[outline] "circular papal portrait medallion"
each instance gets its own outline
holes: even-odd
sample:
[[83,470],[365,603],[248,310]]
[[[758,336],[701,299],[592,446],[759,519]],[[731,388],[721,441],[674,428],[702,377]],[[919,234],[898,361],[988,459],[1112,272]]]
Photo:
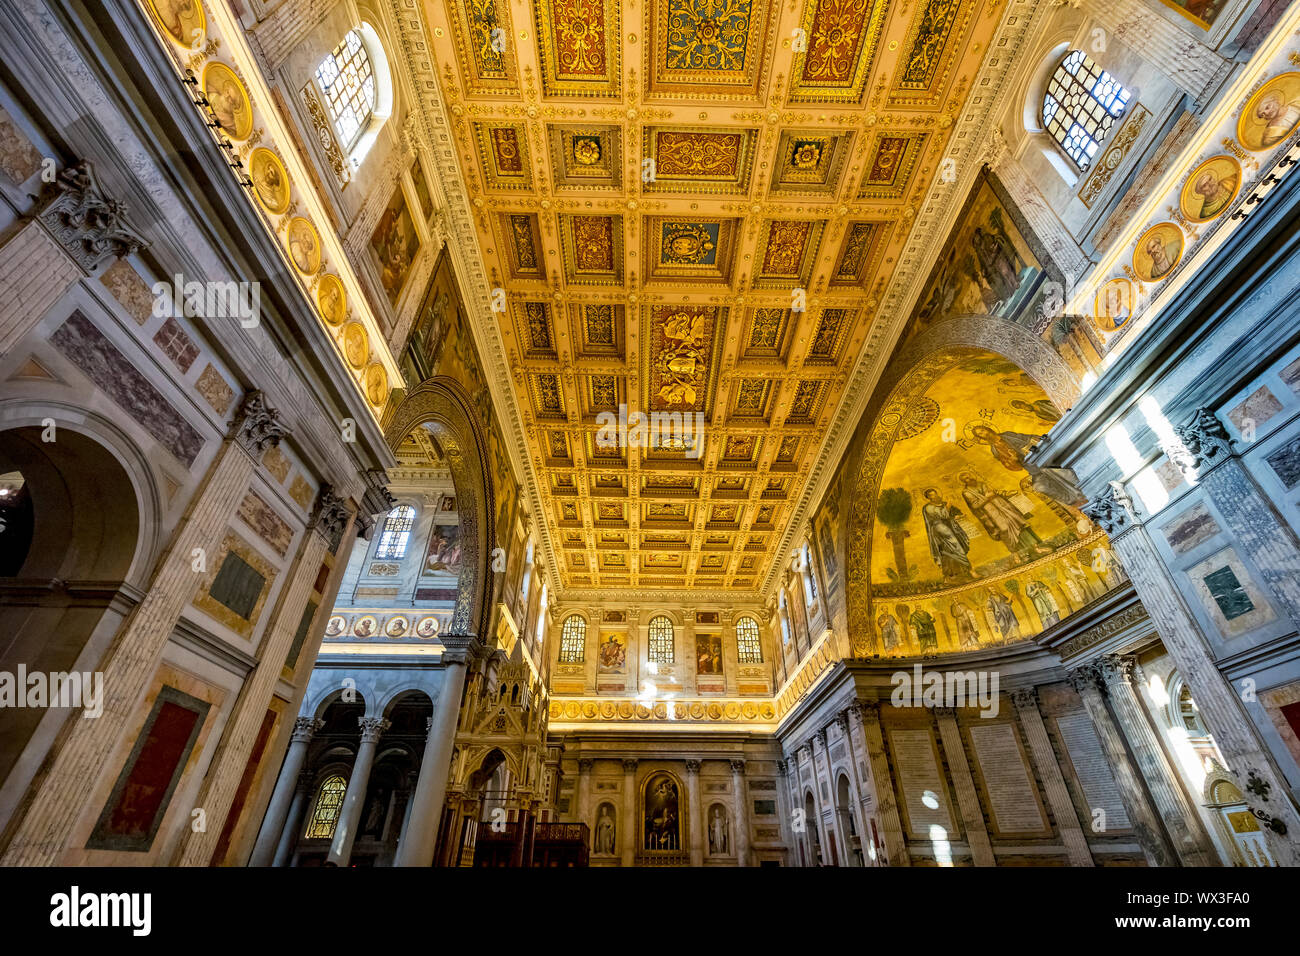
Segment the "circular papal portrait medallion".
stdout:
[[317,290],[317,301],[321,314],[330,326],[339,326],[346,317],[346,294],[341,280],[333,274],[326,274],[320,278]]
[[415,632],[419,637],[426,638],[431,638],[437,636],[439,629],[439,619],[435,616],[430,615],[421,618],[415,628]]
[[200,0],[147,0],[151,11],[165,33],[176,43],[196,50],[202,47],[205,40],[206,21]]
[[253,112],[246,89],[236,74],[224,63],[214,61],[205,68],[202,77],[203,92],[215,119],[224,133],[234,141],[243,141],[251,134],[253,125]]
[[1098,289],[1094,301],[1094,325],[1103,332],[1112,333],[1122,326],[1132,314],[1133,304],[1133,284],[1127,279],[1120,277],[1109,280]]
[[368,335],[364,327],[360,322],[352,321],[343,328],[343,348],[345,357],[351,366],[357,369],[363,368],[369,355]]
[[389,392],[387,378],[387,372],[381,364],[374,362],[366,366],[363,376],[363,384],[366,395],[371,404],[377,407],[382,407],[387,400]]
[[1180,195],[1180,211],[1188,220],[1198,223],[1210,221],[1224,212],[1236,196],[1241,184],[1241,167],[1234,158],[1226,155],[1219,155],[1210,158],[1195,168],[1184,185]]
[[1134,271],[1143,281],[1156,282],[1166,277],[1180,261],[1184,248],[1184,238],[1181,229],[1172,222],[1164,222],[1151,227],[1141,236],[1133,252],[1132,263]]
[[396,615],[388,620],[385,627],[385,633],[391,637],[403,637],[407,635],[409,625],[409,621],[407,617],[400,615]]
[[296,217],[289,221],[286,239],[290,258],[299,272],[306,276],[314,275],[321,267],[321,246],[319,236],[310,221],[301,217]]
[[283,165],[273,151],[264,147],[259,147],[250,153],[249,164],[249,177],[253,185],[255,195],[261,205],[271,214],[282,215],[288,208],[290,200],[290,189],[288,176]]
[[354,622],[353,631],[354,636],[363,638],[377,636],[378,632],[377,621],[375,615],[365,615],[360,617]]
[[1276,76],[1259,89],[1248,101],[1238,120],[1237,137],[1246,148],[1256,152],[1272,149],[1288,137],[1300,122],[1300,72],[1293,71]]

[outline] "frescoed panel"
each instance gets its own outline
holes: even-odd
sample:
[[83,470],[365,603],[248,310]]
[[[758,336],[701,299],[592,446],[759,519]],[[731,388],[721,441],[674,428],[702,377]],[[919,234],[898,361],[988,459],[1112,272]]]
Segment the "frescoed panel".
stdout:
[[424,566],[424,573],[442,572],[455,573],[460,570],[462,550],[460,528],[459,524],[437,524],[432,529]]
[[370,247],[380,274],[380,281],[390,302],[395,305],[399,300],[419,248],[420,242],[404,192],[399,182],[372,235]]
[[723,676],[723,653],[721,636],[717,634],[697,634],[695,639],[696,647],[696,668],[697,674],[707,676]]
[[627,664],[627,637],[623,632],[602,632],[597,650],[597,664],[599,672],[612,673],[625,673]]

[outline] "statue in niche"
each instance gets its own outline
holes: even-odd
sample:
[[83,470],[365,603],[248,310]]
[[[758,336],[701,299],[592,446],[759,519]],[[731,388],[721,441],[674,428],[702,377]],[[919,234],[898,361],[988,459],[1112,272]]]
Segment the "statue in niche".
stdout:
[[595,828],[595,853],[600,854],[612,855],[615,851],[616,839],[616,826],[608,804],[602,804]]
[[709,846],[711,854],[724,855],[729,852],[729,827],[725,812],[721,806],[714,805],[709,825]]

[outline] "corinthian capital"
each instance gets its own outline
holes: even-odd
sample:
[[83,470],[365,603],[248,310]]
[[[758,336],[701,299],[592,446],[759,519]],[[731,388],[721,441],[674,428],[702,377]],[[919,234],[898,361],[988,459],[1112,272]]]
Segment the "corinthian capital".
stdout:
[[65,169],[47,189],[44,206],[38,214],[38,218],[80,267],[90,274],[104,259],[125,257],[146,246],[146,242],[126,221],[127,205],[105,195],[97,183],[92,166],[87,160]]
[[252,390],[246,394],[231,426],[230,436],[255,458],[259,458],[271,446],[278,446],[287,432],[280,420],[279,412],[267,405],[264,393],[259,390]]
[[1136,519],[1133,501],[1120,482],[1113,481],[1108,483],[1106,490],[1083,506],[1081,510],[1099,527],[1106,533],[1112,536],[1132,526]]
[[1232,456],[1231,439],[1221,421],[1208,408],[1201,408],[1196,413],[1192,421],[1185,426],[1175,426],[1173,430],[1177,439],[1164,450],[1186,476],[1194,477],[1197,472],[1202,471]]

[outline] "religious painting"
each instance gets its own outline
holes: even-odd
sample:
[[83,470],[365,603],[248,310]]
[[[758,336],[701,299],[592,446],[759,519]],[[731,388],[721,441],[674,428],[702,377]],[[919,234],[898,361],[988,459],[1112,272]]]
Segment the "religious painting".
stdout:
[[666,773],[660,772],[652,775],[645,783],[643,805],[643,849],[653,851],[680,851],[683,846],[679,803],[680,799],[680,789],[676,779]]
[[460,528],[459,524],[440,524],[433,527],[425,563],[424,573],[428,574],[436,571],[455,572],[459,570],[462,550]]
[[364,638],[375,636],[379,633],[377,618],[373,615],[365,615],[360,617],[354,622],[353,631],[353,636]]
[[264,147],[259,147],[250,154],[248,166],[249,178],[253,185],[254,194],[260,204],[271,214],[281,215],[288,209],[290,198],[290,187],[288,175],[283,165],[273,151]]
[[1165,4],[1178,12],[1197,25],[1207,30],[1211,27],[1226,4],[1228,0],[1161,0]]
[[417,157],[412,166],[410,171],[419,208],[423,219],[427,221],[433,212],[434,206],[422,165],[421,160]]
[[370,248],[380,272],[380,280],[391,304],[396,305],[419,248],[419,240],[404,192],[399,181],[371,237]]
[[1094,323],[1099,330],[1107,334],[1117,332],[1134,312],[1134,291],[1132,283],[1126,278],[1111,278],[1099,288],[1094,299]]
[[908,336],[914,336],[940,320],[963,314],[992,315],[1035,328],[1047,324],[1035,307],[1044,297],[1042,288],[1049,277],[1064,289],[1064,280],[1041,252],[999,182],[987,170],[982,172],[940,255],[920,298]]
[[286,232],[286,241],[290,258],[297,270],[305,276],[313,275],[320,270],[322,253],[320,238],[310,221],[301,217],[296,217],[290,220]]
[[320,278],[317,289],[317,302],[321,313],[329,325],[334,326],[340,325],[346,317],[347,311],[345,290],[341,281],[336,275],[326,274]]
[[1273,78],[1254,94],[1243,109],[1238,122],[1238,140],[1248,149],[1259,152],[1272,149],[1290,136],[1300,122],[1300,72],[1288,72]]
[[400,615],[395,615],[386,622],[385,629],[386,636],[397,638],[406,636],[409,629],[409,620],[406,616]]
[[719,676],[723,675],[722,642],[720,635],[714,634],[697,634],[695,639],[696,649],[697,675],[715,675]]
[[1170,274],[1181,259],[1184,249],[1184,238],[1181,229],[1172,222],[1164,222],[1150,228],[1140,237],[1133,253],[1133,269],[1140,279],[1149,282],[1157,282]]
[[253,112],[247,91],[242,82],[230,67],[218,61],[212,61],[204,70],[202,77],[203,93],[213,116],[223,133],[236,142],[241,142],[250,136],[253,126]]
[[1237,194],[1241,183],[1241,167],[1234,158],[1226,155],[1219,155],[1210,158],[1196,167],[1184,185],[1180,195],[1180,210],[1188,220],[1197,223],[1210,221],[1224,212]]
[[200,0],[148,0],[149,7],[166,34],[176,43],[194,50],[200,49],[204,43],[206,25],[204,12]]
[[597,651],[598,671],[607,673],[612,672],[622,673],[626,668],[627,639],[625,634],[614,632],[606,632],[601,635]]
[[150,713],[86,845],[90,849],[145,852],[150,849],[197,740],[211,704],[165,684],[156,696]]

